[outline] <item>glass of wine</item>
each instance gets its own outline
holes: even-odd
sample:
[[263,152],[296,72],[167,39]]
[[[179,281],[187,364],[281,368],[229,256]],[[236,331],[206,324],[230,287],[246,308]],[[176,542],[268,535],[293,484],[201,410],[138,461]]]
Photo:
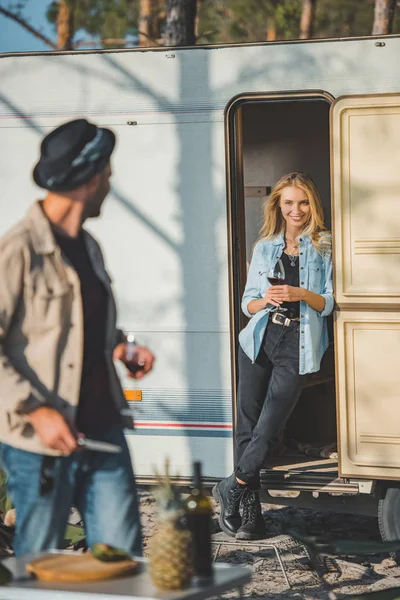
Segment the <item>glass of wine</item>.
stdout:
[[[285,271],[283,263],[280,258],[275,265],[267,272],[267,279],[271,285],[280,285],[284,284],[285,280]],[[270,312],[274,312],[276,311],[283,312],[287,310],[287,308],[277,307],[269,303],[266,308],[270,309]]]

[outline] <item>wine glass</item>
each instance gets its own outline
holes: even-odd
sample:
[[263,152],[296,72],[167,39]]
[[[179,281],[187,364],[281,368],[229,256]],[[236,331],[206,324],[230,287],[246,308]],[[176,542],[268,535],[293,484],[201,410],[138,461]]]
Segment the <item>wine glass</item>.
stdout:
[[[271,285],[282,285],[285,280],[285,271],[283,263],[281,259],[279,259],[274,266],[270,268],[267,272],[267,279]],[[287,308],[277,307],[271,304],[269,304],[265,307],[270,309],[270,312],[277,312],[275,311],[283,312],[287,310]]]

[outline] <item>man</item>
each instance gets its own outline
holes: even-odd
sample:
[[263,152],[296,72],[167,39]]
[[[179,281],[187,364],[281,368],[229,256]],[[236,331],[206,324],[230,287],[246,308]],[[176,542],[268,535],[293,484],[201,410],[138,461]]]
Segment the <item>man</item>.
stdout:
[[[109,280],[98,243],[81,227],[86,219],[99,216],[102,204],[109,191],[110,159],[115,143],[115,136],[110,130],[96,127],[83,118],[61,125],[42,140],[40,159],[33,172],[35,182],[47,191],[45,198],[32,206],[23,220],[0,240],[0,434],[3,464],[8,476],[8,488],[16,509],[17,521],[14,549],[17,556],[31,552],[61,547],[71,504],[75,505],[83,516],[88,544],[104,543],[141,555],[141,534],[135,482],[123,428],[133,426],[112,358],[121,360],[132,371],[131,377],[140,378],[152,369],[154,357],[145,347],[138,347],[134,359],[127,355],[124,335],[116,327],[116,311]],[[86,437],[120,446],[120,454],[79,448],[78,440],[83,433]]]

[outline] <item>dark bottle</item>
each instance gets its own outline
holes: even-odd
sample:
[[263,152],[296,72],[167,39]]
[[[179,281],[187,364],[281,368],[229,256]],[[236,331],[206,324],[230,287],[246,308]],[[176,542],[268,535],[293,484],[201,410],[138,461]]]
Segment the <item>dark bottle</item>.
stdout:
[[189,528],[192,534],[193,544],[194,573],[198,583],[205,583],[212,578],[212,551],[211,542],[212,520],[213,511],[211,502],[204,492],[202,484],[201,466],[201,462],[194,462],[193,485],[192,491],[186,501],[187,516]]

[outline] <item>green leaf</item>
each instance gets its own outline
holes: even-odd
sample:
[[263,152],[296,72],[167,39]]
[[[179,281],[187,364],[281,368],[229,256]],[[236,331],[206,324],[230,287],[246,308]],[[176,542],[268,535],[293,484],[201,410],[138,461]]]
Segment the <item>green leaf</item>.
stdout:
[[0,562],[0,585],[6,585],[11,582],[12,578],[12,574],[10,570],[2,564]]
[[0,513],[5,513],[10,507],[10,500],[7,495],[6,484],[7,480],[5,472],[1,469],[0,470]]
[[128,560],[132,560],[131,559],[129,554],[123,550],[114,547],[110,545],[101,543],[97,543],[92,546],[91,550],[93,557],[102,562],[119,562]]
[[83,528],[77,525],[68,524],[64,536],[64,547],[68,547],[74,545],[79,542],[85,538],[85,533]]

